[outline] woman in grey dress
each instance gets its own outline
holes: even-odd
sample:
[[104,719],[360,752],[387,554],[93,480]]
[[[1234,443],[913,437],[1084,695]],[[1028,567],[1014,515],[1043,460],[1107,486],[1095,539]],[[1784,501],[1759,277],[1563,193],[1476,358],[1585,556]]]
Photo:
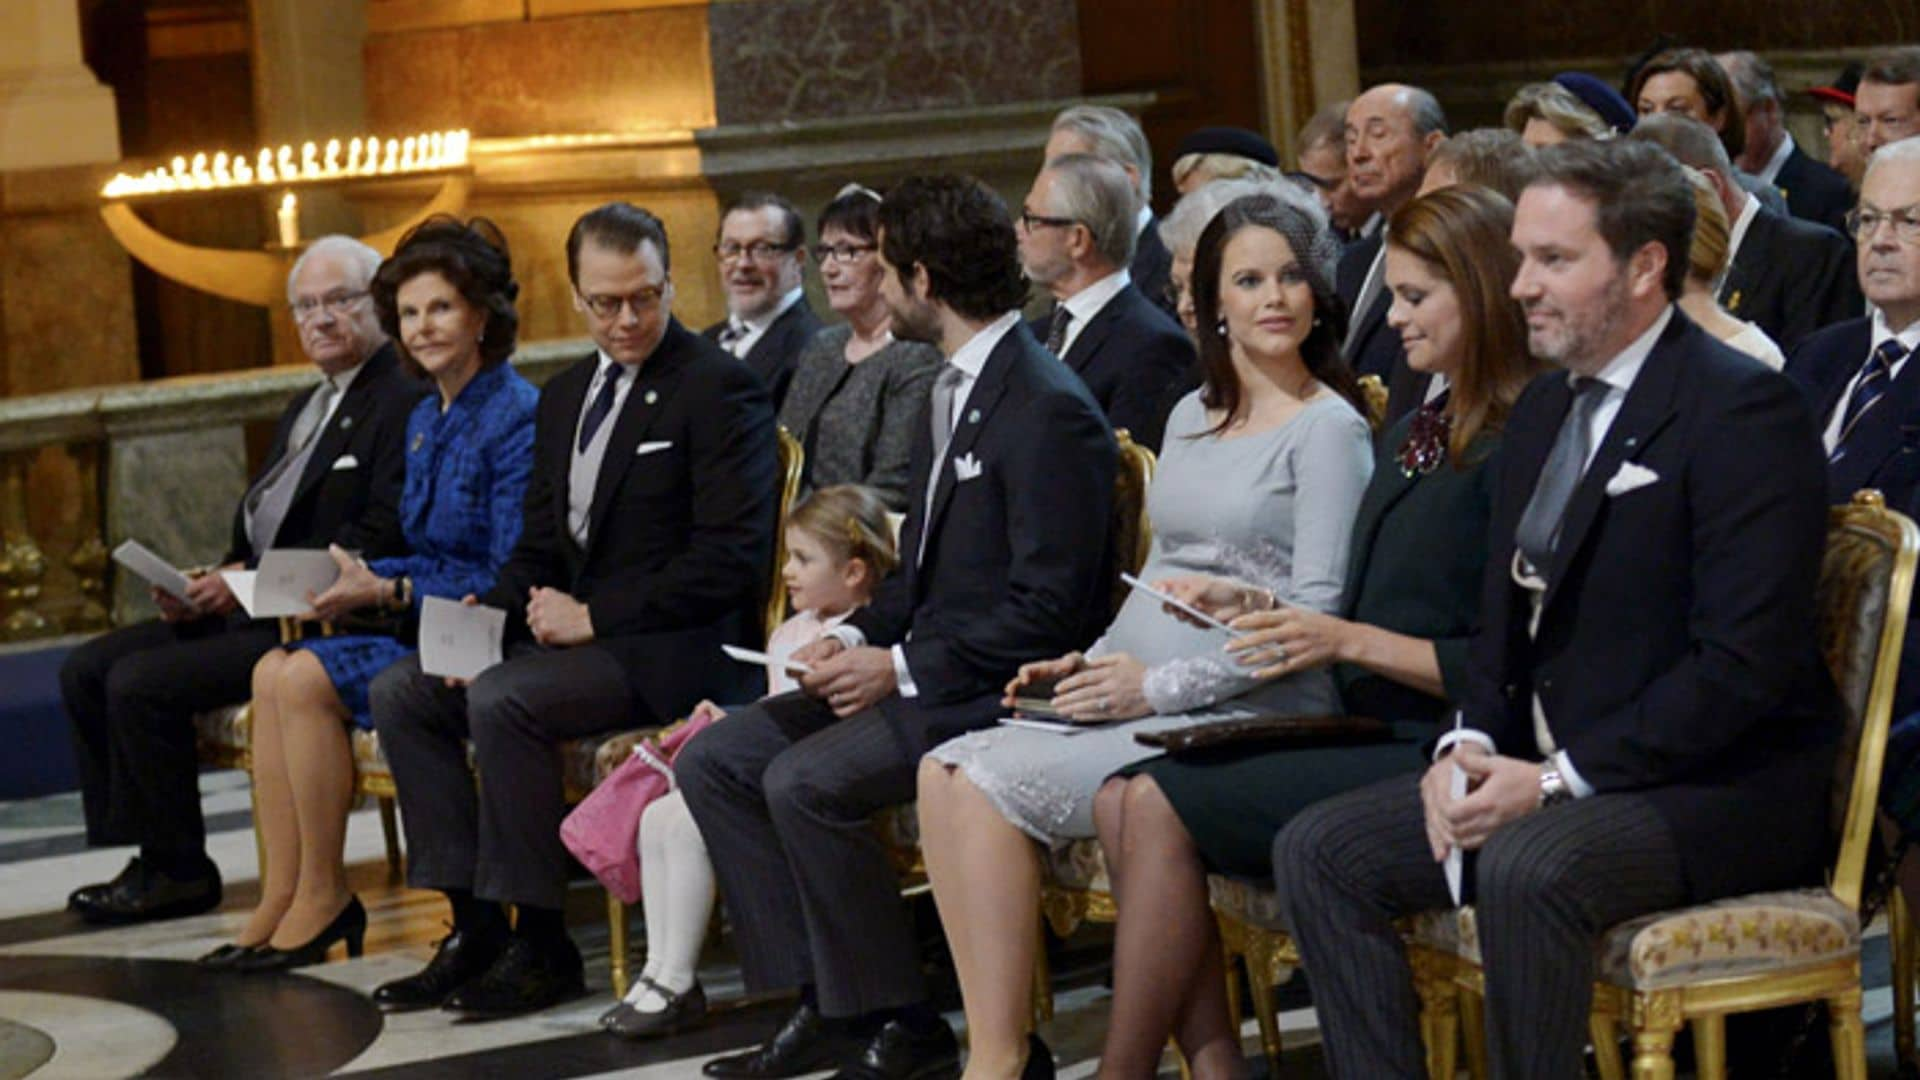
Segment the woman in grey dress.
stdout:
[[820,214],[814,255],[826,288],[829,307],[846,321],[820,330],[803,350],[777,422],[801,441],[805,454],[802,493],[839,484],[861,484],[878,492],[893,512],[904,511],[912,440],[942,360],[938,351],[926,344],[893,340],[889,311],[879,289],[882,270],[876,255],[879,195],[859,185],[848,185]]
[[[1229,203],[1200,238],[1194,274],[1204,386],[1175,406],[1147,507],[1155,530],[1145,580],[1198,573],[1230,575],[1297,606],[1326,611],[1339,606],[1351,523],[1372,468],[1371,438],[1353,375],[1337,351],[1346,319],[1331,286],[1332,242],[1323,218],[1306,200],[1255,196]],[[1027,664],[1009,687],[1009,695],[1037,679],[1058,679],[1052,707],[1089,727],[1069,735],[1006,725],[970,734],[936,748],[922,763],[918,791],[923,852],[960,979],[969,1029],[968,1077],[1017,1076],[1029,1062],[1044,1075],[1045,1048],[1027,1034],[1041,860],[1030,839],[1054,846],[1093,836],[1092,797],[1112,771],[1151,754],[1133,735],[1252,712],[1327,713],[1337,708],[1337,692],[1325,670],[1260,684],[1223,650],[1228,634],[1188,627],[1143,592],[1130,595],[1105,635],[1085,653]]]

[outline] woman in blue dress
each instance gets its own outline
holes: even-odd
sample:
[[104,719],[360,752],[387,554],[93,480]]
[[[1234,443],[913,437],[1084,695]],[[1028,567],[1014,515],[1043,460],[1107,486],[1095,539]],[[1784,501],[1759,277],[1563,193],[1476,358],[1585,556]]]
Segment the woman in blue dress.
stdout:
[[367,688],[373,676],[408,652],[423,597],[460,598],[488,586],[519,536],[522,499],[531,467],[536,390],[507,364],[517,332],[514,282],[506,243],[492,223],[435,217],[413,229],[377,273],[371,287],[382,328],[399,342],[403,363],[435,386],[410,415],[400,517],[410,554],[363,563],[337,546],[331,550],[342,571],[336,583],[313,600],[316,617],[332,620],[377,608],[404,629],[398,633],[352,634],[300,641],[264,655],[253,672],[252,760],[259,829],[266,856],[259,904],[237,940],[202,958],[202,964],[248,971],[277,970],[319,962],[338,940],[359,955],[366,913],[346,884],[343,849],[346,820],[354,792],[354,766],[347,724],[371,729]]

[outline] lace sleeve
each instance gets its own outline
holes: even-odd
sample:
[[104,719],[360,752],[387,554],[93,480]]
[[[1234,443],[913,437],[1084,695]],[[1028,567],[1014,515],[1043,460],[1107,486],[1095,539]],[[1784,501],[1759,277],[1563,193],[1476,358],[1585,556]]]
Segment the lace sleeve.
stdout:
[[[1143,678],[1142,693],[1157,715],[1174,715],[1193,711],[1242,694],[1261,683],[1250,675],[1250,671],[1223,651],[1178,658],[1149,668]],[[1218,553],[1218,575],[1283,596],[1289,578],[1287,555],[1271,542],[1262,542],[1252,550],[1224,546]]]

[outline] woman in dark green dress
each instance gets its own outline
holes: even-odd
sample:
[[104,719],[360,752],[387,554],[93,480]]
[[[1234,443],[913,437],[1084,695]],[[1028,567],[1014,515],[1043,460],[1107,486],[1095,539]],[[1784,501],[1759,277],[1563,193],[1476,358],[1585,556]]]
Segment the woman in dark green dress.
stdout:
[[1220,949],[1208,904],[1207,871],[1264,879],[1272,872],[1270,842],[1292,816],[1314,802],[1409,768],[1462,683],[1467,641],[1475,625],[1499,432],[1509,407],[1537,369],[1526,353],[1523,314],[1507,293],[1517,262],[1508,239],[1513,207],[1504,197],[1481,187],[1459,186],[1434,191],[1403,208],[1390,222],[1384,278],[1394,297],[1388,323],[1401,334],[1410,367],[1433,374],[1444,390],[1382,435],[1373,476],[1354,523],[1345,595],[1339,616],[1276,604],[1271,594],[1239,582],[1195,576],[1166,583],[1167,589],[1243,632],[1227,649],[1263,677],[1276,678],[1331,664],[1347,713],[1387,721],[1395,737],[1386,743],[1280,751],[1223,748],[1202,756],[1162,757],[1122,772],[1106,783],[1096,801],[1095,818],[1120,911],[1114,963],[1114,1001],[1101,1075],[1147,1075],[1171,1033],[1199,1077],[1233,1075],[1245,1070],[1237,1032],[1228,1025]]

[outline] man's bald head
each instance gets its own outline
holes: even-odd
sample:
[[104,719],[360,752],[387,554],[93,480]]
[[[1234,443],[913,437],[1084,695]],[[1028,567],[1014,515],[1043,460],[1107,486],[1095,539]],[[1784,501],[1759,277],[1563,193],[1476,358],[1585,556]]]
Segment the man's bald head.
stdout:
[[1420,186],[1429,153],[1446,137],[1446,117],[1432,94],[1418,87],[1391,83],[1378,85],[1359,95],[1348,108],[1345,129],[1349,176],[1355,194],[1375,211],[1390,214],[1411,199]]

